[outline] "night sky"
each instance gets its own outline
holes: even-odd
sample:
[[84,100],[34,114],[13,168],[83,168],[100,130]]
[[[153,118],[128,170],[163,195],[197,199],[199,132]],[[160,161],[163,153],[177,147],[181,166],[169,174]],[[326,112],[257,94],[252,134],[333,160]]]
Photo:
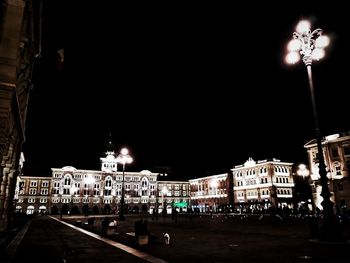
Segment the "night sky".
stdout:
[[[227,171],[235,165],[242,164],[250,157],[256,160],[275,158],[291,162],[307,162],[307,155],[303,145],[313,137],[315,132],[306,68],[301,62],[292,66],[284,64],[287,45],[298,21],[303,18],[311,19],[313,30],[320,26],[331,39],[331,44],[326,50],[326,57],[312,66],[321,133],[327,135],[350,130],[348,97],[349,53],[346,49],[350,44],[345,2],[336,6],[312,5],[293,7],[256,4],[248,2],[238,5],[171,4],[119,6],[110,2],[85,1],[73,5],[67,1],[44,1],[43,50],[41,58],[37,62],[27,121],[24,175],[51,176],[50,169],[71,165],[79,169],[100,169],[99,157],[103,156],[110,132],[117,151],[127,145],[135,162],[127,167],[130,172],[146,169],[157,171],[157,167],[168,167],[172,179],[179,180],[194,178]],[[64,64],[60,62],[56,50],[65,49]]]

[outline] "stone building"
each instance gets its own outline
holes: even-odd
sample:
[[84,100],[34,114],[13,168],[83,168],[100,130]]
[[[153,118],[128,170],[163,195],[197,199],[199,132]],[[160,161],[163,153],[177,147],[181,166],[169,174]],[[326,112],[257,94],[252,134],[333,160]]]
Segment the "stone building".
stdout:
[[250,157],[244,164],[235,166],[232,170],[233,174],[234,190],[234,195],[235,205],[242,209],[252,212],[259,210],[273,208],[281,208],[285,206],[291,207],[293,202],[292,198],[293,194],[294,181],[293,180],[292,163],[282,162],[278,159],[266,160],[261,160],[256,162]]
[[[189,183],[178,181],[158,181],[159,174],[144,170],[140,172],[117,171],[118,162],[113,151],[107,151],[106,157],[101,159],[101,170],[83,170],[68,166],[61,168],[52,168],[52,176],[43,178],[39,177],[21,177],[18,183],[18,198],[16,208],[26,213],[39,212],[45,211],[51,214],[86,213],[91,213],[95,214],[102,213],[106,214],[111,213],[116,213],[120,208],[122,193],[123,181],[124,183],[124,194],[125,208],[129,213],[144,212],[153,212],[158,206],[158,211],[162,211],[164,206],[169,214],[173,208],[177,207],[185,212],[189,202]],[[47,191],[43,189],[48,189],[48,193],[46,196]],[[44,202],[45,197],[48,201]]]
[[233,196],[232,173],[223,173],[225,174],[220,174],[194,179],[189,180],[191,192],[191,203],[192,209],[201,212],[217,212],[232,211],[233,207],[232,196]]
[[[326,136],[322,142],[323,153],[325,162],[327,169],[327,176],[329,180],[328,183],[329,189],[332,195],[331,200],[335,205],[335,209],[350,210],[350,180],[349,176],[350,166],[350,132],[346,132],[327,136]],[[320,180],[318,164],[318,152],[315,138],[304,145],[307,150],[313,188],[313,197],[316,207],[322,210],[323,209],[321,203],[323,199],[320,195],[322,188],[320,184]]]
[[25,140],[25,124],[29,95],[32,85],[32,79],[33,65],[36,57],[40,54],[41,30],[41,1],[23,0],[5,0],[0,2],[0,107],[0,215],[0,231],[5,230],[11,222],[16,179],[19,174],[22,145]]
[[50,196],[51,182],[51,177],[36,177],[18,176],[17,181],[14,201],[15,203],[14,205],[17,213],[18,212],[29,214],[40,213],[46,213],[50,210],[51,200]]

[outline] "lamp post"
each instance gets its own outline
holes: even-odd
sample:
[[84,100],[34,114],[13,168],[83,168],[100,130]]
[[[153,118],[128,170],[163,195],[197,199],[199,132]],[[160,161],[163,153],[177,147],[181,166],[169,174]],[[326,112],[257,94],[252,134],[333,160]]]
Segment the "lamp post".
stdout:
[[162,193],[163,210],[163,216],[165,216],[167,214],[165,197],[168,193],[168,190],[166,186],[165,185],[162,189],[161,193]]
[[[307,194],[309,189],[309,185],[305,178],[309,176],[310,175],[310,171],[307,168],[305,164],[299,164],[298,167],[297,172],[296,170],[297,175],[302,177],[303,179],[303,188],[301,189],[306,189],[305,192],[305,194]],[[306,195],[306,199],[308,200],[308,195]],[[311,199],[312,205],[313,203],[313,201]],[[314,210],[313,207],[313,205],[312,206],[312,210]]]
[[286,62],[293,64],[300,60],[300,55],[302,56],[302,60],[306,67],[308,76],[308,81],[310,90],[314,121],[318,155],[319,167],[320,182],[322,189],[321,196],[324,198],[321,204],[323,208],[323,224],[321,231],[322,238],[329,240],[336,239],[335,223],[335,219],[333,211],[333,203],[330,199],[331,195],[328,186],[327,172],[322,147],[322,137],[319,126],[315,99],[311,65],[313,60],[318,60],[325,56],[324,46],[325,47],[331,42],[327,36],[322,35],[322,29],[317,29],[312,32],[310,22],[306,20],[301,20],[296,27],[296,32],[293,33],[293,40],[289,41],[288,48],[289,52],[286,57]]
[[[84,181],[87,185],[88,188],[87,192],[87,196],[90,204],[90,188],[91,190],[93,187],[93,185],[95,181],[94,177],[91,175],[87,175],[89,176],[85,178]],[[92,197],[93,195],[93,194],[91,195]]]
[[70,190],[71,194],[71,208],[70,215],[72,214],[73,210],[73,204],[74,206],[73,201],[73,199],[76,194],[78,188],[73,184]]
[[[218,183],[216,179],[213,179],[210,183],[210,185],[212,189],[213,193],[214,197],[214,202],[213,209],[215,213],[216,211],[216,205],[217,191]],[[214,188],[215,190],[214,192],[213,190]]]
[[158,200],[159,192],[159,188],[158,184],[159,179],[158,177],[167,177],[167,173],[163,172],[161,173],[159,173],[157,177],[156,189],[156,207],[154,212],[152,212],[156,214],[155,215],[156,220],[158,220],[158,214],[159,204]]
[[117,162],[122,164],[122,192],[120,206],[119,216],[119,220],[125,220],[124,211],[124,207],[125,203],[124,198],[125,200],[125,191],[124,187],[125,177],[125,165],[131,163],[132,163],[133,159],[132,158],[129,154],[129,152],[127,148],[122,148],[119,155],[117,157]]

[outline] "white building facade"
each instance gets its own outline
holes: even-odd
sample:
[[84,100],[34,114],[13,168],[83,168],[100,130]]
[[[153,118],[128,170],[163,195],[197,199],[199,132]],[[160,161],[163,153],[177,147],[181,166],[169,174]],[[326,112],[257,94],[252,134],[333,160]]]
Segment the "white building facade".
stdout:
[[274,209],[281,208],[284,206],[291,207],[293,202],[293,189],[294,185],[292,169],[292,163],[286,162],[282,162],[278,159],[266,160],[261,160],[256,162],[250,157],[244,164],[235,166],[232,170],[234,187],[234,203],[242,209],[252,212],[274,208]]
[[112,151],[108,151],[105,158],[100,158],[101,162],[101,171],[77,169],[71,166],[66,166],[62,168],[52,168],[52,177],[21,177],[17,184],[16,204],[17,210],[29,214],[41,212],[53,214],[67,214],[71,213],[75,214],[79,213],[88,214],[102,214],[117,213],[120,208],[123,184],[124,184],[124,199],[126,211],[131,213],[144,212],[154,212],[157,206],[161,212],[164,206],[169,213],[174,206],[186,211],[190,200],[189,183],[178,181],[158,181],[158,173],[153,173],[147,170],[139,172],[117,171],[117,159]]
[[[349,174],[350,170],[350,132],[346,132],[344,133],[334,134],[325,137],[322,143],[323,154],[327,171],[328,182],[328,186],[331,193],[331,200],[334,204],[337,211],[342,210],[350,210],[350,178]],[[317,147],[316,140],[312,140],[304,145],[307,150],[313,189],[313,198],[316,207],[321,210],[323,209],[321,203],[324,199],[320,196],[322,188],[320,184],[318,152]]]

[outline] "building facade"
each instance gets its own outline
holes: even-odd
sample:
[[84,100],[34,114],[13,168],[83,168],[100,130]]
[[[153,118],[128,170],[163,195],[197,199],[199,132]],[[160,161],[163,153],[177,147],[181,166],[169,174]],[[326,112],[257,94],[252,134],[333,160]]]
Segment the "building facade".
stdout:
[[[329,189],[332,195],[331,200],[334,204],[336,209],[348,210],[350,207],[350,179],[349,175],[350,167],[350,132],[335,134],[326,136],[322,142],[323,155],[327,169],[327,176],[329,180],[328,183]],[[321,203],[323,199],[320,194],[322,189],[320,184],[318,152],[317,147],[316,140],[312,140],[304,145],[307,150],[313,189],[313,198],[316,207],[321,210],[323,209]]]
[[291,207],[293,203],[293,189],[294,185],[292,167],[293,163],[283,162],[277,159],[267,160],[261,160],[256,162],[250,157],[244,164],[236,166],[232,169],[234,186],[234,198],[235,206],[238,206],[240,210],[245,210],[245,212],[255,212],[272,208],[276,209],[285,206]]
[[77,169],[71,166],[67,166],[62,168],[52,168],[52,176],[43,178],[41,177],[21,177],[18,181],[18,193],[16,209],[25,213],[42,212],[46,212],[51,214],[88,213],[98,214],[101,213],[117,213],[120,208],[123,184],[124,184],[124,199],[126,212],[154,212],[158,206],[158,211],[162,211],[165,208],[169,213],[175,206],[186,211],[190,199],[189,192],[189,183],[177,181],[158,181],[158,173],[153,173],[147,170],[139,172],[117,171],[117,164],[114,152],[108,151],[106,157],[101,159],[101,171]]
[[15,210],[17,212],[29,214],[40,213],[46,213],[50,210],[51,202],[51,192],[50,194],[51,186],[51,177],[35,177],[19,176],[17,179],[14,202]]
[[13,211],[13,204],[16,180],[19,173],[19,163],[21,155],[22,145],[25,140],[25,124],[29,94],[32,87],[32,75],[34,62],[38,54],[40,54],[41,18],[41,1],[23,0],[5,0],[0,2],[0,109],[0,212],[0,231],[5,230],[11,223]]
[[196,211],[203,212],[217,212],[232,211],[233,205],[232,198],[233,194],[232,173],[226,173],[224,174],[220,174],[189,180],[190,185],[192,210]]

